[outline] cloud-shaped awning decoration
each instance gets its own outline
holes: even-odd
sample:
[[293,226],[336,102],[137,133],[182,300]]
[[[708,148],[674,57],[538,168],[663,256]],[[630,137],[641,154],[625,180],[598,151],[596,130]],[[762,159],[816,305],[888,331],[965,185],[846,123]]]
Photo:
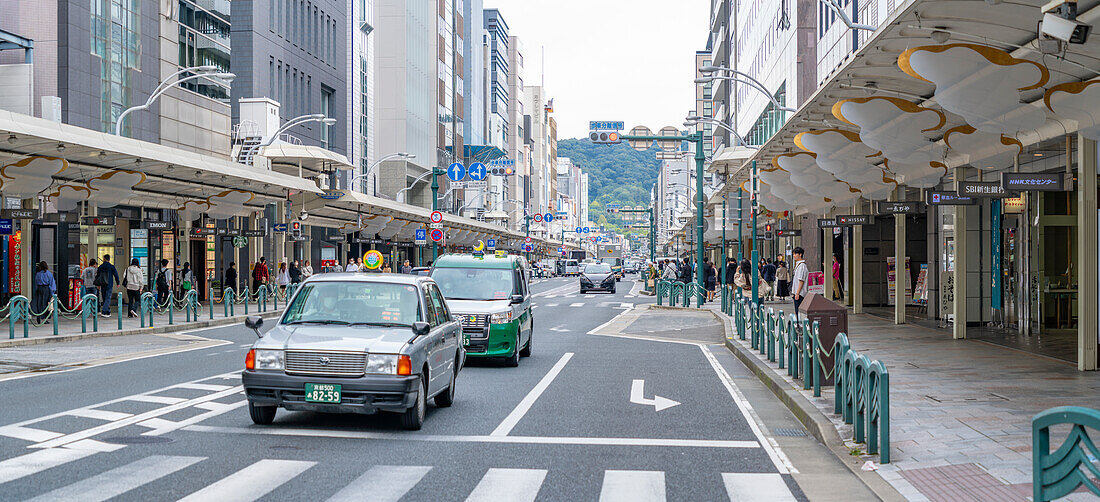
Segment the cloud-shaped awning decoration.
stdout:
[[247,212],[245,205],[253,200],[254,194],[251,192],[240,190],[227,190],[218,194],[210,196],[205,200],[211,205],[207,213],[211,218],[218,219],[226,219],[235,216],[239,216]]
[[1047,90],[1044,96],[1044,103],[1046,107],[1060,117],[1075,120],[1078,124],[1079,132],[1089,139],[1100,140],[1100,84],[1100,78],[1087,81],[1066,83],[1054,86]]
[[943,176],[946,175],[947,169],[945,165],[939,162],[923,163],[910,163],[896,162],[891,159],[887,159],[884,164],[889,169],[897,174],[899,182],[914,188],[931,188],[938,185]]
[[76,209],[81,201],[87,200],[91,193],[90,189],[83,185],[61,185],[51,193],[47,195],[54,204],[58,211],[63,212],[67,212]]
[[974,167],[990,169],[1010,167],[1014,164],[1014,160],[1023,150],[1023,144],[1014,138],[1010,138],[1001,134],[982,132],[969,125],[964,125],[947,130],[944,136],[944,141],[950,149],[967,157],[967,162]]
[[1001,50],[980,44],[958,43],[910,48],[898,57],[898,66],[908,74],[936,85],[935,100],[943,108],[963,117],[966,122],[979,130],[992,133],[1011,134],[1040,127],[1047,120],[1041,109],[1035,106],[1021,104],[1021,92],[1041,88],[1049,79],[1049,72],[1046,67],[1033,61],[1016,58]]
[[89,199],[102,207],[113,207],[121,203],[126,199],[133,197],[134,187],[146,181],[146,175],[140,172],[120,169],[108,172],[90,179],[86,183],[87,187],[91,189]]
[[177,209],[178,216],[180,220],[187,221],[195,220],[200,216],[207,213],[211,206],[211,204],[205,201],[199,200],[187,200],[182,206]]
[[34,197],[51,186],[53,182],[53,176],[66,170],[69,166],[68,161],[62,158],[42,156],[31,156],[3,166],[0,170],[0,191],[5,196],[23,199]]
[[870,159],[878,155],[878,152],[864,144],[857,133],[839,129],[825,129],[802,132],[795,137],[794,142],[801,149],[816,155],[816,163],[822,169],[839,177],[845,173],[854,173],[876,169]]
[[832,112],[838,119],[860,128],[859,138],[869,147],[878,150],[888,158],[906,162],[922,162],[941,161],[943,157],[943,149],[930,140],[925,134],[942,128],[946,122],[946,117],[941,111],[920,106],[899,98],[879,96],[864,98],[844,99],[833,105]]

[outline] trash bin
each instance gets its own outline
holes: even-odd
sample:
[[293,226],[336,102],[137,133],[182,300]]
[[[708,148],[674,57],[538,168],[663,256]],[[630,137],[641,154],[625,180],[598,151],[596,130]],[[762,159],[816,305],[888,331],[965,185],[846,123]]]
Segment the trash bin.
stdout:
[[[809,293],[802,302],[799,309],[799,320],[807,319],[812,323],[817,320],[819,326],[818,331],[818,336],[821,346],[826,352],[830,352],[838,334],[842,332],[847,333],[848,327],[847,309],[829,300],[825,296],[815,293]],[[833,355],[827,356],[822,354],[820,360],[824,385],[833,385],[833,377],[824,375],[832,372],[834,361]]]

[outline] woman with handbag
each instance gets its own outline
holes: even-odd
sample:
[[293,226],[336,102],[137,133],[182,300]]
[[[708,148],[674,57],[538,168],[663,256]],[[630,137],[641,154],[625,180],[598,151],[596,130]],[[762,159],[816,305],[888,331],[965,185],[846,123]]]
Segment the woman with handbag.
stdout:
[[144,273],[140,266],[138,258],[133,258],[129,267],[124,271],[123,280],[123,286],[126,290],[128,299],[128,317],[136,317],[140,309],[140,296],[145,284],[145,278]]
[[185,262],[181,271],[180,279],[181,289],[181,293],[180,298],[183,298],[187,293],[189,291],[194,288],[194,275],[189,262]]

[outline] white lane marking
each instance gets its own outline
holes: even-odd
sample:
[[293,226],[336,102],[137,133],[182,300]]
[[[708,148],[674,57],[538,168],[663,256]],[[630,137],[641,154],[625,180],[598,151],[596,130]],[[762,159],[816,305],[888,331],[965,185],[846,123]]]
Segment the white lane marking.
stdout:
[[234,409],[240,408],[247,404],[247,400],[243,400],[229,405],[223,405],[219,403],[201,403],[195,406],[197,408],[202,408],[204,404],[218,404],[219,406],[207,412],[186,419],[178,422],[173,422],[143,433],[142,435],[159,436],[179,429],[187,426],[199,423],[209,418],[223,414]]
[[151,418],[151,419],[140,422],[134,425],[145,427],[152,429],[160,429],[177,426],[179,422],[171,421],[159,418]]
[[599,502],[662,502],[666,500],[665,475],[662,471],[605,470]]
[[579,295],[573,294],[567,294],[562,297],[571,298],[575,298]]
[[615,308],[628,310],[633,309],[634,305],[633,303],[621,302],[618,307],[615,307]]
[[433,467],[427,466],[374,466],[331,497],[327,502],[357,502],[362,500],[366,497],[375,502],[397,502],[423,478]]
[[83,439],[66,445],[65,448],[84,450],[98,452],[110,452],[125,448],[126,445],[108,443],[90,439]]
[[570,330],[566,328],[565,329],[566,324],[561,324],[559,325],[548,329],[551,331],[558,332],[569,332]]
[[723,473],[722,477],[728,495],[731,501],[746,500],[766,500],[770,502],[784,502],[797,500],[791,492],[780,474],[770,473]]
[[713,353],[707,345],[700,345],[701,350],[722,383],[735,402],[760,444],[765,450],[780,474],[795,474],[799,472],[782,451],[774,440],[770,440],[764,436],[758,424],[758,418],[753,410],[751,405],[736,386],[730,376],[717,360]]
[[77,409],[67,412],[68,415],[102,420],[107,421],[115,421],[130,417],[133,414],[127,413],[96,409]]
[[147,395],[138,395],[134,396],[130,396],[124,400],[162,404],[174,404],[187,400],[183,398],[165,396]]
[[232,386],[197,383],[192,383],[188,383],[180,384],[175,387],[179,388],[210,391],[214,392],[222,391],[230,388]]
[[558,296],[556,295],[546,295],[544,298],[548,299],[555,298]]
[[0,461],[0,485],[30,475],[73,461],[98,453],[92,450],[81,450],[65,448],[54,448],[42,450]]
[[[232,395],[243,389],[242,385],[219,392],[210,394],[153,410],[116,421],[62,436],[43,442],[31,445],[32,448],[50,448],[63,445],[84,439],[140,422],[201,403]],[[209,415],[216,412],[209,412],[202,415]]]
[[644,387],[645,383],[644,379],[633,379],[629,399],[631,403],[654,407],[656,412],[679,405],[680,403],[670,399],[655,395],[653,399],[648,399],[644,398]]
[[205,502],[215,500],[219,502],[242,501],[251,501],[262,497],[316,464],[316,462],[303,461],[263,459],[212,484],[180,500],[180,502]]
[[51,491],[29,500],[36,502],[44,502],[58,500],[79,500],[87,502],[105,501],[178,471],[205,459],[207,457],[175,456],[153,455]]
[[551,307],[557,307],[561,304],[555,303],[551,303],[553,304],[547,304],[544,306]]
[[583,296],[585,297],[583,298],[590,299],[595,298],[595,295],[587,294]]
[[527,502],[534,501],[545,478],[547,471],[538,469],[518,469],[490,468],[467,498],[466,502]]
[[0,436],[4,436],[34,442],[40,442],[62,436],[63,434],[55,432],[32,428],[12,425],[14,426],[8,426],[0,427]]
[[244,434],[301,437],[318,437],[350,439],[397,441],[518,444],[605,446],[617,446],[634,447],[639,446],[736,449],[741,448],[761,448],[760,442],[752,440],[703,440],[681,439],[642,438],[572,437],[535,436],[493,436],[489,435],[471,436],[424,435],[403,433],[382,433],[359,431],[311,429],[229,427],[216,426],[193,425],[180,429],[187,431],[237,435]]
[[536,401],[562,370],[575,353],[569,352],[564,354],[560,359],[499,425],[492,431],[491,436],[507,436],[522,417],[526,414]]
[[573,303],[568,306],[572,307],[581,307],[585,305],[585,303]]

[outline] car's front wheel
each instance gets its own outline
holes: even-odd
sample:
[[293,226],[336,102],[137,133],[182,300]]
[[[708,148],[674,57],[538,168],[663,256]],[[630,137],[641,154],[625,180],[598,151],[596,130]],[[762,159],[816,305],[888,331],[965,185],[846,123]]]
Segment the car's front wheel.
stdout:
[[513,350],[513,354],[505,359],[505,365],[511,367],[518,367],[520,360],[520,336],[517,329]]
[[401,414],[401,424],[404,429],[411,430],[420,430],[423,425],[427,408],[426,399],[427,393],[426,384],[424,380],[424,375],[422,375],[419,383],[417,395],[414,405]]
[[248,402],[249,413],[253,422],[258,425],[268,425],[272,423],[275,417],[277,409],[277,406],[262,406],[256,405],[251,401]]
[[527,342],[523,349],[519,352],[521,357],[530,357],[531,353],[531,346],[533,338],[533,326]]
[[455,395],[456,381],[456,377],[460,361],[458,359],[457,353],[454,362],[455,365],[450,378],[450,382],[448,388],[443,392],[435,396],[434,399],[435,404],[439,407],[449,407],[453,405]]

